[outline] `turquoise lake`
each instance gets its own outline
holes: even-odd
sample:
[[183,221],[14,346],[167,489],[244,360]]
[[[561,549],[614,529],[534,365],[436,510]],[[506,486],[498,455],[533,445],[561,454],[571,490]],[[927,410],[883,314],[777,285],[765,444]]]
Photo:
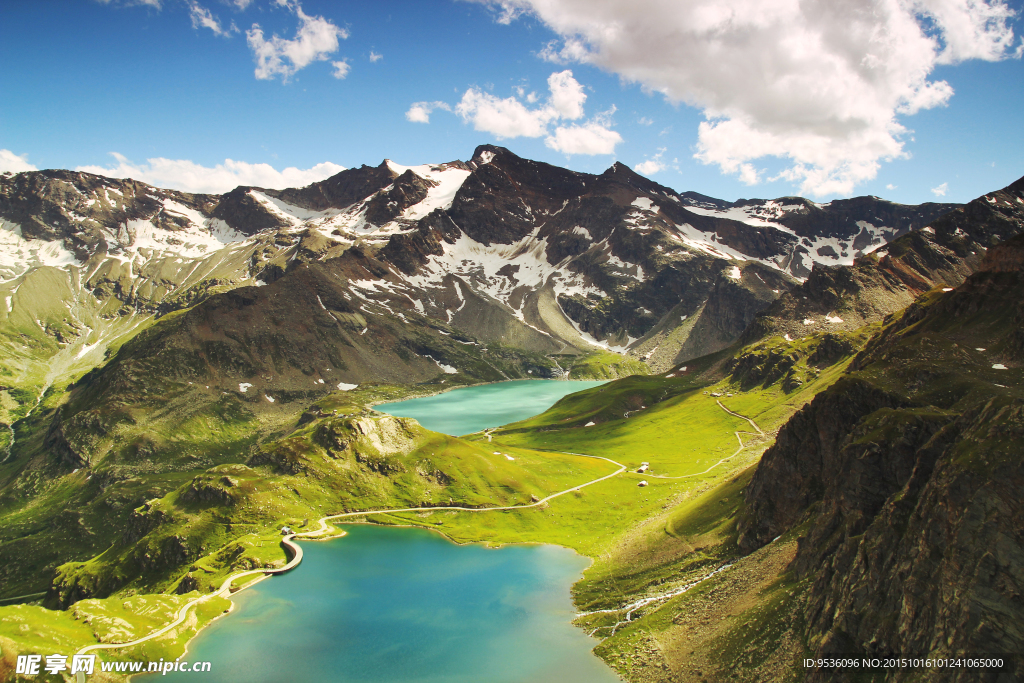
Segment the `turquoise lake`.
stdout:
[[602,381],[519,380],[457,389],[439,395],[374,406],[376,410],[397,416],[414,418],[427,429],[456,436],[467,434],[525,419],[544,412],[563,396],[606,383]]
[[[422,529],[348,525],[346,537],[326,542],[304,542],[304,562],[290,573],[273,577],[235,596],[235,611],[204,629],[190,645],[185,661],[211,661],[211,672],[199,676],[220,683],[299,683],[329,681],[380,683],[613,683],[620,679],[590,651],[597,642],[569,623],[574,612],[569,590],[590,561],[565,548],[545,545],[517,546],[489,549],[479,545],[455,545],[434,532]],[[141,677],[141,681],[195,681],[193,673],[170,673],[166,676]]]
[[[521,545],[492,549],[477,545],[457,545],[425,529],[348,525],[346,537],[326,542],[303,542],[304,560],[294,571],[270,578],[234,596],[235,610],[206,628],[192,642],[183,660],[212,662],[212,671],[202,676],[218,683],[308,683],[327,681],[354,683],[612,683],[621,680],[590,651],[598,643],[570,623],[575,612],[570,597],[570,586],[579,579],[590,561],[568,549],[546,545]],[[562,396],[604,383],[528,380],[465,388],[430,397],[377,406],[377,410],[415,419],[428,428],[457,436],[525,419],[544,411]],[[196,680],[193,673],[169,673],[158,680],[177,681]],[[140,681],[156,683],[158,676],[139,677]]]

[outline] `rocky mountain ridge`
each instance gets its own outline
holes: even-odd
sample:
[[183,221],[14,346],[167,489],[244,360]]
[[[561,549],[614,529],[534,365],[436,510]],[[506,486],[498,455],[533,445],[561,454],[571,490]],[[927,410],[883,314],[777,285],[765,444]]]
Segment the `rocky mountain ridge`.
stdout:
[[119,320],[131,316],[133,327],[235,287],[267,285],[303,263],[341,258],[352,248],[351,260],[379,258],[378,273],[355,281],[351,295],[368,309],[393,318],[412,312],[447,322],[485,341],[503,340],[542,352],[606,349],[642,358],[657,368],[728,345],[760,309],[810,272],[811,264],[843,263],[929,221],[954,205],[900,206],[869,197],[818,204],[798,198],[730,203],[665,188],[617,164],[596,177],[522,159],[502,147],[482,146],[469,162],[407,167],[390,162],[348,170],[305,188],[278,191],[241,187],[223,195],[198,195],[154,188],[138,182],[67,171],[41,171],[0,177],[0,295],[5,301],[0,327],[15,328],[38,348],[27,352],[7,334],[1,342],[16,362],[13,374],[31,375],[30,366],[70,345],[87,357],[76,368],[100,363],[104,351],[121,343]]
[[982,196],[945,214],[921,229],[904,235],[871,253],[857,258],[852,264],[839,266],[819,265],[802,284],[780,297],[762,312],[741,338],[745,343],[773,334],[788,335],[794,338],[822,330],[853,330],[908,307],[919,295],[935,287],[956,287],[979,266],[990,248],[1024,231],[1024,177],[1002,189]]

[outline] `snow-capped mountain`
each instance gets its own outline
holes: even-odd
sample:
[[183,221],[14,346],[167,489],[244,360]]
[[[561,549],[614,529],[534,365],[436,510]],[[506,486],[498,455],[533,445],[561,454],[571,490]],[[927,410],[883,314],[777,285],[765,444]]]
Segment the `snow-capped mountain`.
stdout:
[[[223,195],[195,195],[77,172],[43,171],[0,176],[0,344],[15,385],[47,386],[56,367],[63,374],[97,365],[105,354],[161,316],[239,287],[271,285],[302,266],[320,262],[339,287],[336,298],[362,320],[362,333],[380,324],[452,330],[477,343],[499,343],[539,354],[569,354],[601,349],[634,355],[658,369],[731,343],[761,309],[807,276],[814,265],[847,264],[904,233],[924,225],[955,205],[900,206],[871,196],[819,204],[800,198],[725,202],[660,186],[617,163],[601,175],[579,173],[523,159],[500,147],[481,146],[469,161],[406,167],[388,160],[376,167],[350,169],[309,187],[277,191],[243,186]],[[424,350],[421,374],[455,365]]]

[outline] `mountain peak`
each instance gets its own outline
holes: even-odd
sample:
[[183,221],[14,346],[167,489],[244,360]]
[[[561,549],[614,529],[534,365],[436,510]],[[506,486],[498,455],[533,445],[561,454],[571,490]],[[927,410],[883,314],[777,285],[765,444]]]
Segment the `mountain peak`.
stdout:
[[678,194],[674,190],[661,185],[641,175],[623,163],[617,161],[600,175],[600,177],[609,180],[613,180],[619,183],[624,184],[642,192],[665,193],[672,195]]
[[489,144],[480,145],[475,149],[471,160],[479,165],[483,165],[489,163],[498,157],[507,156],[518,158],[516,155],[506,148]]

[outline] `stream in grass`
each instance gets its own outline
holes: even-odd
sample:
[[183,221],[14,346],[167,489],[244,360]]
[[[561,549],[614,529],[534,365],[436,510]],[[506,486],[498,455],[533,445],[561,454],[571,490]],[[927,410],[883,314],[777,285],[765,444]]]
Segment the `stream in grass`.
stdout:
[[461,388],[437,395],[375,406],[376,410],[397,416],[414,418],[427,429],[456,436],[501,426],[540,414],[566,395],[603,384],[608,381],[517,380]]
[[[234,612],[204,629],[190,645],[184,660],[212,662],[212,680],[225,683],[342,681],[364,683],[609,683],[621,680],[591,652],[596,642],[570,623],[575,614],[569,591],[590,561],[565,548],[547,545],[520,545],[489,549],[481,545],[457,545],[425,529],[348,525],[346,537],[326,542],[303,542],[304,560],[294,571],[270,579],[236,595]],[[419,420],[426,428],[451,434],[466,434],[529,417],[548,408],[566,394],[603,383],[534,380],[464,388],[436,396],[380,406],[378,410]],[[170,681],[194,680],[192,673],[171,673],[159,679]],[[155,675],[138,679],[157,683]]]

